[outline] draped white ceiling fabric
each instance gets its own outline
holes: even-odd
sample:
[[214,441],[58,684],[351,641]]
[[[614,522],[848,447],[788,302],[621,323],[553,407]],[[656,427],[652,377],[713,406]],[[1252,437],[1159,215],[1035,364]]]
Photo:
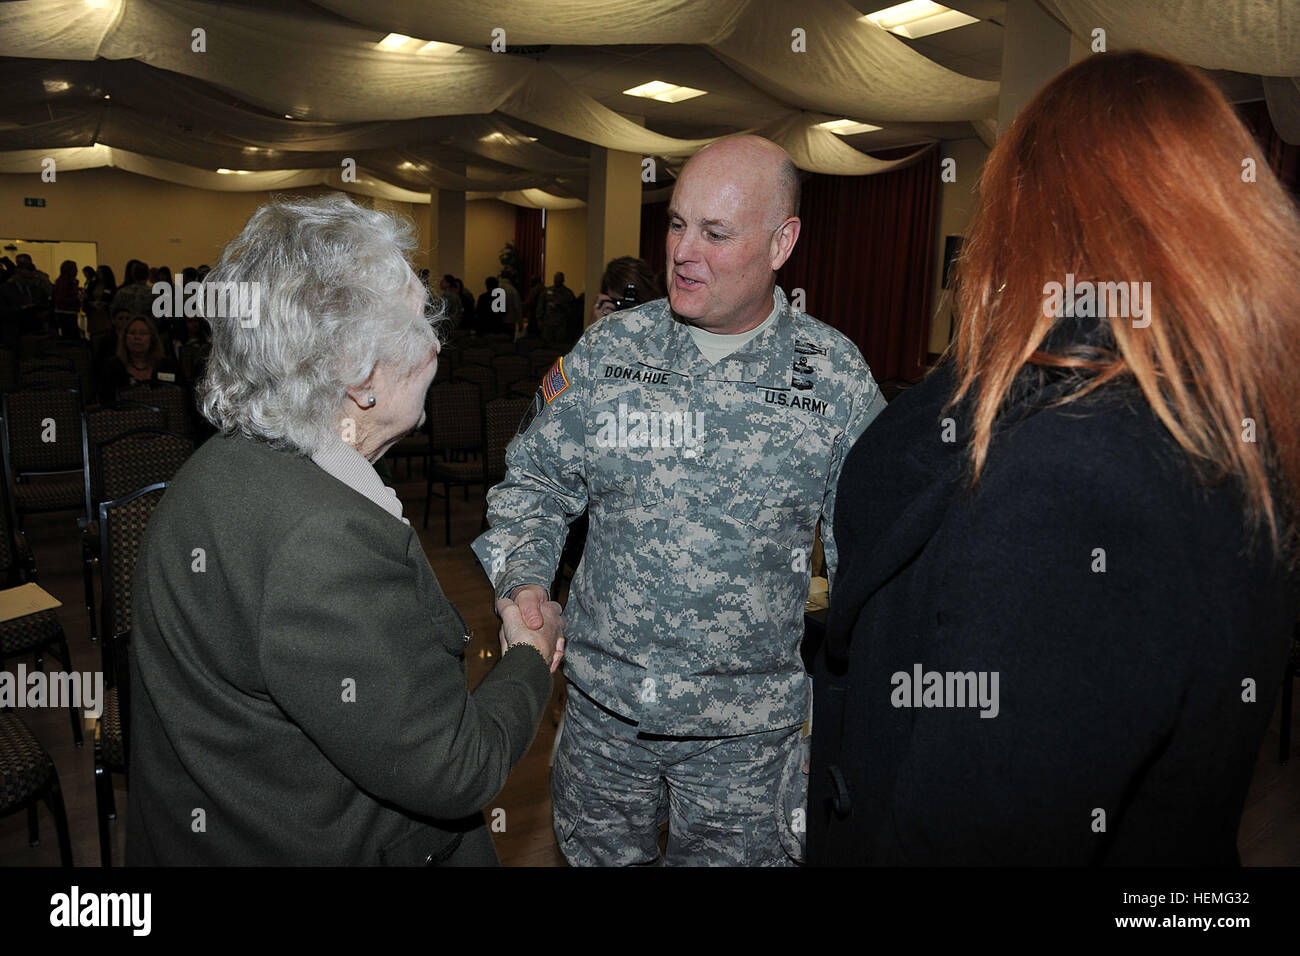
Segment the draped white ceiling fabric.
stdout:
[[[205,189],[248,190],[322,183],[364,194],[426,202],[431,189],[455,190],[541,208],[572,208],[586,197],[589,144],[656,157],[672,170],[711,139],[674,138],[636,124],[575,87],[542,57],[490,52],[494,40],[518,46],[689,45],[707,50],[737,80],[781,105],[757,130],[785,147],[803,170],[838,175],[872,175],[912,161],[920,152],[890,162],[873,158],[817,124],[840,116],[871,123],[972,123],[982,138],[991,134],[999,86],[942,68],[867,20],[844,0],[385,0],[338,0],[208,3],[191,0],[106,0],[96,9],[83,0],[17,0],[0,4],[0,171],[35,171],[41,157],[55,158],[60,169],[108,165]],[[1300,0],[1038,0],[1081,38],[1101,25],[1111,47],[1144,46],[1208,68],[1225,68],[1280,78],[1268,96],[1277,124],[1297,124],[1293,77],[1300,74]],[[389,32],[461,46],[451,53],[382,51],[376,41]],[[349,159],[355,165],[355,182],[344,178]],[[203,50],[196,50],[195,28],[203,30]],[[548,135],[549,147],[527,134]]]
[[1105,29],[1107,49],[1142,48],[1209,69],[1224,69],[1270,76],[1300,76],[1300,0],[1069,0],[1038,0],[1041,5],[1066,25],[1076,37],[1089,40],[1095,27]]

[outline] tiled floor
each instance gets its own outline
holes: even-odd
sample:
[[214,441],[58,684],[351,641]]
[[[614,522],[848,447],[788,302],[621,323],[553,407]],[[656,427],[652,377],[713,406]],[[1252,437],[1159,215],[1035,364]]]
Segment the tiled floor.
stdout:
[[[1300,706],[1292,717],[1293,759],[1283,768],[1277,762],[1279,717],[1275,714],[1258,763],[1238,838],[1245,865],[1300,865]],[[497,622],[492,610],[490,587],[467,546],[478,531],[483,499],[471,493],[467,502],[457,493],[452,500],[452,547],[444,547],[440,502],[435,500],[429,531],[421,531],[422,542],[443,588],[474,631],[469,650],[471,683],[476,685],[491,664],[496,642]],[[499,854],[505,865],[551,866],[564,864],[552,836],[547,764],[555,733],[556,706],[543,720],[538,737],[491,808],[505,809],[505,832],[495,834]],[[41,585],[65,603],[58,613],[67,633],[76,670],[96,670],[100,667],[99,646],[90,642],[82,594],[80,555],[73,514],[30,517],[25,528],[37,556]],[[55,759],[62,784],[72,837],[74,862],[80,866],[99,866],[90,726],[84,750],[74,749],[67,712],[46,709],[17,711]],[[0,866],[53,866],[59,862],[53,819],[42,809],[40,847],[28,847],[25,813],[0,819]],[[398,466],[398,488],[408,515],[419,528],[423,509],[424,483],[417,463],[414,480],[407,479],[404,463]],[[112,825],[114,861],[120,866],[129,799],[121,777],[114,780],[119,817]]]

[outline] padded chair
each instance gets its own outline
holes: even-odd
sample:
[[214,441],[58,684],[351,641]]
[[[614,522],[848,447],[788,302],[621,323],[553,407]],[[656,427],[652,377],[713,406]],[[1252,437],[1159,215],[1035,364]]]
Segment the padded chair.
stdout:
[[117,500],[101,502],[98,517],[101,538],[102,616],[102,649],[106,691],[104,711],[97,724],[94,747],[94,776],[101,865],[108,868],[112,866],[109,820],[117,818],[111,778],[112,773],[126,774],[129,760],[129,740],[130,686],[125,649],[131,630],[131,587],[141,542],[149,520],[167,485],[160,482],[134,491]]
[[[44,660],[47,653],[58,661],[66,673],[72,670],[71,656],[64,631],[55,610],[51,609],[0,622],[0,664],[9,659],[33,656],[37,670],[44,671]],[[36,580],[35,560],[22,534],[13,531],[11,510],[6,497],[0,510],[0,586],[11,587]],[[83,746],[82,719],[78,707],[70,705],[69,709],[74,741],[77,747]]]
[[54,818],[59,842],[61,867],[72,867],[71,845],[67,817],[56,767],[51,757],[17,715],[0,711],[0,818],[26,809],[28,814],[29,846],[39,846],[38,804],[44,801]]
[[461,358],[464,364],[490,366],[495,353],[490,347],[479,345],[474,345],[461,348]]
[[[483,420],[483,405],[479,387],[474,381],[460,380],[431,387],[427,400],[428,418],[430,426],[430,466],[426,473],[426,496],[423,526],[427,528],[435,484],[443,484],[445,530],[445,542],[450,545],[450,488],[459,486],[467,490],[468,486],[482,482]],[[444,461],[434,462],[432,458],[440,453]]]
[[515,341],[515,349],[517,353],[527,355],[536,350],[544,347],[545,343],[541,337],[535,336],[523,336]]
[[71,358],[44,353],[39,355],[22,358],[18,364],[18,387],[48,386],[64,388],[81,388],[82,384],[75,365]]
[[0,393],[7,393],[17,389],[17,359],[15,353],[10,348],[0,348]]
[[[122,402],[117,404],[87,409],[82,416],[83,450],[88,466],[85,471],[84,492],[84,515],[77,520],[82,541],[83,569],[83,580],[91,641],[98,640],[98,617],[94,609],[94,569],[99,553],[99,535],[96,516],[98,502],[105,499],[100,467],[93,451],[101,444],[135,429],[142,428],[162,429],[166,418],[159,408],[130,402]],[[169,479],[170,475],[165,478],[154,478],[139,484]]]
[[496,374],[501,395],[507,394],[509,385],[520,380],[536,381],[531,372],[531,363],[527,356],[516,354],[503,354],[495,357],[492,362],[492,367]]
[[453,381],[464,380],[473,382],[479,386],[482,400],[485,402],[497,397],[497,381],[496,374],[493,369],[487,366],[471,364],[459,364],[453,374]]
[[186,390],[174,384],[163,382],[139,384],[118,389],[116,393],[117,402],[130,401],[157,407],[163,411],[166,418],[165,427],[170,431],[188,436],[193,434],[189,414],[189,402]]
[[531,378],[512,382],[508,387],[506,397],[511,397],[532,398],[536,393],[539,386],[537,382]]
[[81,434],[81,400],[78,388],[52,388],[26,388],[3,396],[3,452],[6,482],[15,527],[21,528],[22,517],[27,514],[81,509],[84,504],[85,471],[87,466]]
[[550,349],[535,349],[529,355],[531,366],[530,371],[533,378],[539,380],[547,373],[563,353]]

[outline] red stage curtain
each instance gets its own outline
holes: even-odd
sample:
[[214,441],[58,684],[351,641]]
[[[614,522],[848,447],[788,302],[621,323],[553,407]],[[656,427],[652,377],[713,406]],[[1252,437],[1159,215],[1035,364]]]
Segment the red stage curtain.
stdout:
[[802,233],[791,257],[777,276],[788,297],[798,288],[805,292],[804,311],[845,333],[860,349],[878,382],[896,378],[916,382],[925,374],[935,262],[935,242],[939,189],[939,150],[932,149],[906,168],[872,176],[830,176],[814,174],[804,179],[801,208]]
[[1262,150],[1261,159],[1266,163],[1295,200],[1300,203],[1300,146],[1288,144],[1280,138],[1272,122],[1265,101],[1259,100],[1250,103],[1238,104],[1236,108],[1240,119],[1254,135]]
[[639,257],[648,264],[652,272],[657,275],[665,272],[666,250],[667,212],[668,202],[663,202],[644,204],[641,208],[640,231],[640,246]]
[[542,210],[520,207],[516,207],[515,235],[514,239],[519,271],[515,284],[522,294],[528,289],[531,278],[542,274],[543,258],[545,243],[542,222]]

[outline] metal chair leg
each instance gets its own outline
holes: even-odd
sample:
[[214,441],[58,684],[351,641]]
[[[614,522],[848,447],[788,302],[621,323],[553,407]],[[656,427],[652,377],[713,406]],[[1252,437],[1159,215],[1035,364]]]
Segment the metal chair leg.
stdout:
[[65,806],[58,781],[55,779],[45,798],[51,812],[54,817],[59,844],[61,867],[70,868],[73,864],[69,831]]
[[1279,764],[1285,766],[1289,760],[1291,747],[1291,732],[1293,692],[1296,675],[1296,669],[1289,664],[1284,674],[1282,693],[1279,756]]
[[445,533],[445,545],[449,547],[451,545],[450,524],[450,483],[444,482],[444,511]]
[[111,852],[111,843],[109,829],[109,819],[107,811],[106,802],[112,799],[111,776],[104,766],[96,765],[95,769],[96,811],[100,849],[101,866],[107,868],[112,867]]

